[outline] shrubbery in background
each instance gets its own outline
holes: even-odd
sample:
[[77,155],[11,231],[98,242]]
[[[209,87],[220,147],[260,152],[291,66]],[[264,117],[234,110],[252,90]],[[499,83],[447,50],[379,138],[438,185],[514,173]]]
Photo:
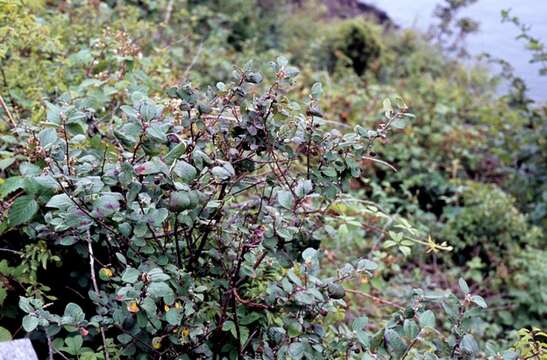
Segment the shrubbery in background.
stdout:
[[330,36],[326,39],[325,44],[321,51],[326,59],[326,65],[330,72],[335,70],[336,66],[341,66],[350,65],[357,75],[363,75],[366,70],[370,69],[379,58],[381,53],[381,44],[375,29],[363,20],[358,19],[342,22],[335,28]]
[[[545,214],[545,107],[529,100],[513,74],[514,89],[501,98],[494,93],[499,79],[478,67],[467,68],[438,48],[413,31],[383,31],[369,20],[340,20],[329,18],[317,2],[221,1],[91,1],[55,2],[0,0],[0,48],[1,86],[0,189],[2,220],[0,227],[0,336],[22,336],[21,323],[43,353],[61,353],[70,358],[160,358],[226,356],[230,358],[426,358],[540,358],[544,351],[546,319]],[[464,26],[450,11],[459,4],[448,1],[440,17],[439,39],[450,35],[452,22]]]

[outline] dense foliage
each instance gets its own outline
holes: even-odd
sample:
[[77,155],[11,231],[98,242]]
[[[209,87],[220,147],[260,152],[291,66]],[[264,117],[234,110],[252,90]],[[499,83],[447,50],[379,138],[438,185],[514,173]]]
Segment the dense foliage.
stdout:
[[[438,9],[439,27],[426,35],[404,30],[384,29],[367,19],[332,20],[317,1],[166,1],[40,1],[0,0],[0,306],[0,340],[29,336],[42,357],[80,359],[192,359],[197,358],[324,359],[543,359],[547,354],[547,266],[545,261],[547,108],[527,98],[524,84],[512,73],[502,74],[513,83],[506,96],[495,91],[501,79],[477,65],[465,66],[453,57],[462,35],[477,28],[470,19],[458,19],[457,11],[468,2],[448,1]],[[543,61],[543,47],[517,19],[503,15],[522,28],[537,63]]]

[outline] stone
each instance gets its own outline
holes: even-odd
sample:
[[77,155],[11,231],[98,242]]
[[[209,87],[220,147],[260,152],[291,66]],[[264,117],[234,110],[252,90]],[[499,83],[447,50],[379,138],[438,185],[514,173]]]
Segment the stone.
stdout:
[[0,360],[38,360],[37,356],[30,340],[28,339],[18,339],[13,341],[0,342]]

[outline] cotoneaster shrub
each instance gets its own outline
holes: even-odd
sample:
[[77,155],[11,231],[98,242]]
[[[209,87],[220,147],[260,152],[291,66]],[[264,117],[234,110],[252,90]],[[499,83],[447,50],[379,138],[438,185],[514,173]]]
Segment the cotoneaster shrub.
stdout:
[[[459,295],[458,277],[468,278],[471,290],[487,299],[490,308],[461,322],[482,348],[472,356],[496,358],[516,340],[512,330],[522,326],[542,325],[545,270],[541,263],[544,237],[536,228],[530,233],[538,241],[523,248],[504,240],[501,252],[496,239],[486,244],[496,263],[487,262],[474,251],[461,250],[435,253],[427,235],[442,242],[451,204],[472,217],[478,206],[474,203],[447,203],[454,194],[453,179],[492,183],[516,199],[519,229],[529,228],[520,219],[545,227],[545,135],[545,107],[528,99],[522,81],[503,98],[495,91],[496,77],[481,69],[468,67],[433,46],[417,32],[377,31],[382,56],[364,76],[356,75],[347,58],[326,74],[324,40],[342,21],[327,18],[318,1],[299,1],[297,7],[279,7],[265,20],[252,1],[113,1],[76,1],[6,0],[0,4],[0,34],[16,33],[0,45],[4,55],[0,62],[5,78],[0,79],[0,93],[12,115],[0,108],[0,183],[6,183],[0,201],[3,222],[0,243],[0,339],[29,336],[45,358],[49,347],[41,329],[26,334],[20,326],[24,313],[18,306],[19,296],[42,299],[51,314],[63,314],[67,303],[76,303],[90,319],[97,311],[87,294],[90,287],[89,261],[84,244],[63,245],[27,234],[25,225],[10,226],[6,219],[16,198],[32,194],[38,201],[38,214],[31,221],[44,224],[41,216],[52,209],[42,207],[51,196],[35,185],[32,163],[45,170],[44,164],[24,152],[21,128],[33,127],[37,134],[46,126],[46,102],[62,106],[69,104],[95,115],[84,122],[92,139],[102,125],[125,120],[120,105],[133,106],[143,95],[168,108],[164,89],[185,79],[195,90],[220,81],[229,82],[233,62],[241,64],[254,57],[257,69],[268,75],[268,61],[283,52],[303,70],[288,95],[291,101],[308,98],[311,83],[322,81],[326,95],[320,99],[326,126],[346,133],[359,124],[361,134],[375,129],[386,120],[378,111],[384,98],[400,93],[416,115],[405,128],[404,120],[393,124],[400,128],[375,142],[370,154],[377,158],[359,163],[361,174],[344,188],[345,194],[329,207],[323,228],[314,233],[313,246],[320,246],[320,278],[338,277],[337,269],[364,257],[378,265],[371,275],[363,271],[344,283],[346,304],[323,318],[322,326],[327,329],[325,343],[334,344],[339,337],[330,326],[353,326],[353,320],[366,314],[368,334],[381,335],[389,322],[410,348],[406,358],[424,357],[431,344],[413,340],[411,332],[403,333],[397,324],[413,327],[404,310],[415,294],[414,287],[424,287],[427,296],[440,296],[433,291],[448,288]],[[97,277],[119,276],[124,270],[104,241],[93,242]],[[411,306],[421,311],[425,305],[435,311],[435,325],[454,350],[454,319],[421,297]],[[83,335],[82,357],[104,357],[95,327],[87,327],[91,335]],[[107,343],[115,342],[109,357],[119,357],[123,347],[117,339],[119,329],[107,328]],[[263,298],[266,277],[260,277],[244,294],[250,298]],[[514,347],[523,357],[533,355],[537,346],[522,340]],[[481,226],[465,226],[464,239],[481,238]],[[244,35],[236,48],[228,40],[236,24]],[[383,359],[383,345],[375,341],[369,353]],[[71,338],[79,333],[62,331],[51,340]],[[528,235],[509,230],[511,236],[527,243]],[[101,291],[112,293],[112,288],[98,280]],[[26,188],[9,189],[20,181],[23,176]],[[486,243],[471,243],[466,249],[477,249]],[[339,342],[340,355],[347,349],[347,343]],[[63,346],[80,345],[77,337]],[[421,253],[420,241],[432,252]],[[168,353],[165,341],[161,342],[161,352]],[[418,338],[432,337],[425,329]],[[167,147],[152,150],[165,155]],[[17,132],[9,128],[10,123],[19,125]],[[75,141],[70,150],[84,146]],[[460,237],[449,237],[459,246]],[[110,135],[101,141],[113,142]],[[296,263],[302,260],[295,251]]]
[[[322,271],[320,241],[330,234],[325,228],[325,222],[347,221],[349,217],[330,211],[332,205],[347,198],[350,179],[360,175],[362,159],[382,162],[370,155],[371,144],[400,126],[406,110],[393,110],[389,101],[384,102],[386,120],[374,129],[355,128],[356,132],[344,132],[328,127],[317,104],[322,91],[320,83],[315,84],[305,102],[293,101],[286,95],[298,71],[281,58],[272,63],[273,72],[268,85],[261,85],[264,76],[248,67],[234,70],[234,81],[202,92],[185,83],[167,90],[169,97],[151,98],[136,90],[119,106],[113,103],[96,109],[85,97],[65,98],[48,106],[47,119],[39,123],[23,122],[13,130],[18,169],[0,187],[7,208],[2,231],[19,231],[29,244],[41,243],[63,260],[57,278],[43,281],[52,288],[36,289],[19,299],[23,329],[46,344],[49,352],[73,358],[98,359],[123,358],[297,358],[404,358],[408,356],[469,358],[480,353],[472,334],[473,318],[486,304],[480,296],[471,294],[465,280],[460,280],[460,299],[449,292],[436,293],[414,289],[407,305],[396,308],[389,321],[369,325],[366,317],[336,320],[335,314],[344,308],[345,291],[343,282],[357,276],[371,277],[379,265],[367,258],[354,258],[333,273]],[[391,247],[410,255],[410,244],[425,244],[433,252],[449,249],[424,238],[403,219],[385,223],[392,235]],[[81,297],[72,302],[56,285],[65,284]],[[434,311],[452,326],[438,326]],[[372,207],[366,211],[379,218],[386,217]]]

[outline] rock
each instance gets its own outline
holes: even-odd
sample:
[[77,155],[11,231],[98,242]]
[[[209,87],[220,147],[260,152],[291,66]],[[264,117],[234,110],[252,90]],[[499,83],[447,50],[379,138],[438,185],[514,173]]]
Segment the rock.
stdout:
[[38,359],[31,342],[29,339],[19,339],[17,340],[8,341],[4,342],[0,342],[0,360],[38,360]]
[[361,0],[323,0],[328,10],[329,16],[343,18],[351,18],[366,15],[371,16],[377,20],[381,24],[389,26],[394,26],[394,23],[386,12],[372,5],[366,3]]

